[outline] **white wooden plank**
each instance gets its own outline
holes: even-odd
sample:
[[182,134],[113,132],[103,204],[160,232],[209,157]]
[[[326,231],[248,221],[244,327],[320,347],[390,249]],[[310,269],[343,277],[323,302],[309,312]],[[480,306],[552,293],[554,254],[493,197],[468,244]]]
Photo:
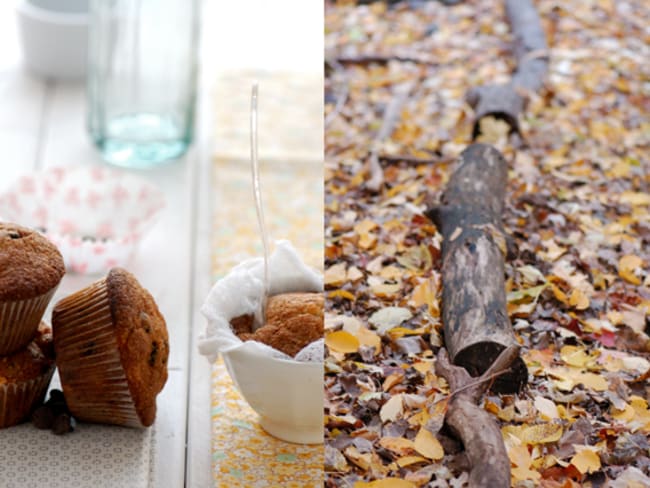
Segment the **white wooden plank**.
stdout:
[[[116,171],[131,172],[157,185],[165,194],[167,204],[158,221],[141,243],[128,268],[154,296],[167,322],[170,338],[170,379],[159,398],[155,440],[157,453],[153,470],[156,480],[155,486],[182,486],[185,473],[185,455],[188,371],[188,356],[190,329],[191,247],[192,240],[192,173],[196,153],[191,151],[182,160],[145,171],[117,169]],[[85,93],[82,85],[57,84],[52,91],[41,161],[43,167],[80,164],[104,165],[88,136],[85,128]],[[97,277],[70,275],[64,278],[58,296],[62,296],[75,290]]]
[[31,77],[22,70],[15,11],[15,0],[0,2],[0,64],[0,134],[0,145],[3,155],[0,161],[0,192],[4,190],[20,176],[32,170],[37,156],[45,93],[45,82]]
[[[186,425],[184,421],[186,413],[186,406],[185,402],[188,385],[188,379],[185,371],[170,370],[167,384],[157,399],[158,413],[155,426],[154,453],[151,488],[176,488],[184,486],[184,480]],[[200,488],[200,484],[195,487]]]
[[[194,284],[191,343],[189,354],[190,362],[190,383],[188,413],[188,441],[186,487],[207,487],[212,486],[211,457],[211,367],[207,358],[199,355],[197,345],[198,336],[204,332],[206,319],[200,314],[200,308],[211,287],[212,215],[212,141],[211,137],[212,123],[211,110],[212,104],[205,101],[201,106],[198,125],[200,136],[200,143],[197,148],[199,155],[197,162],[196,223],[196,239],[194,251]],[[202,90],[206,97],[209,90]]]

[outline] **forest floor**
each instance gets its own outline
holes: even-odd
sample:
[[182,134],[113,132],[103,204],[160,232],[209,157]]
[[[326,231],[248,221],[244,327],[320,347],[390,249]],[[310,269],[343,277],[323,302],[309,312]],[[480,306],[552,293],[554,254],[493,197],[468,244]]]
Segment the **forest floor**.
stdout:
[[[488,118],[479,140],[500,148],[510,166],[504,225],[516,243],[517,257],[506,262],[508,309],[529,373],[529,385],[518,395],[488,395],[482,405],[499,422],[511,462],[513,486],[571,487],[575,486],[650,487],[650,158],[650,8],[640,0],[537,1],[550,49],[549,74],[545,90],[531,100],[521,121],[522,137],[509,136],[504,123]],[[463,100],[468,89],[482,84],[507,81],[514,67],[509,27],[500,1],[465,1],[455,6],[414,0],[388,6],[384,3],[326,2],[326,271],[326,485],[332,487],[462,487],[467,481],[467,463],[460,444],[441,428],[449,393],[446,383],[433,372],[434,357],[443,343],[440,315],[440,235],[423,211],[440,197],[458,155],[472,140],[472,110]],[[384,182],[378,193],[365,188],[367,160],[374,154],[383,166]],[[399,108],[393,131],[381,139],[384,111],[392,105]]]

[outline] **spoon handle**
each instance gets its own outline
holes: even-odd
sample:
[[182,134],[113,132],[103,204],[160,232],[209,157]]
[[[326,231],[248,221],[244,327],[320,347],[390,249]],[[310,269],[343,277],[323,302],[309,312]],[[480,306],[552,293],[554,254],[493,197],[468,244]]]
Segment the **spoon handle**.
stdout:
[[260,305],[260,324],[263,325],[266,315],[266,306],[270,290],[268,264],[269,260],[269,252],[268,233],[265,222],[261,190],[258,150],[258,84],[257,82],[252,85],[250,129],[251,160],[253,188],[258,224],[263,246],[263,287],[264,293]]

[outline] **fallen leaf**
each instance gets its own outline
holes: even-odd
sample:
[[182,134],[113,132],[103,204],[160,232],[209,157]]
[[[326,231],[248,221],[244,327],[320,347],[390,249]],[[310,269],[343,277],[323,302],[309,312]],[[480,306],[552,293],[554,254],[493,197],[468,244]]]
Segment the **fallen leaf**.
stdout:
[[594,448],[590,446],[578,445],[573,446],[577,452],[571,459],[570,464],[574,466],[581,474],[592,473],[598,471],[601,467],[600,458]]
[[355,296],[350,292],[346,290],[340,289],[336,290],[335,290],[328,292],[328,298],[343,298],[351,301],[355,301]]
[[396,460],[397,465],[402,468],[415,464],[420,463],[426,463],[430,462],[424,457],[420,456],[405,456]]
[[353,353],[358,351],[360,344],[359,340],[353,335],[345,331],[337,331],[327,334],[325,337],[325,343],[331,350],[342,353]]
[[638,192],[624,192],[620,195],[619,200],[620,202],[627,205],[637,206],[642,205],[650,205],[650,193]]
[[408,439],[401,437],[382,437],[379,441],[380,446],[402,456],[412,453],[415,449],[414,442]]
[[365,327],[360,327],[355,334],[360,343],[360,344],[370,346],[374,348],[376,354],[381,351],[381,338],[375,332],[370,330]]
[[415,438],[414,443],[415,450],[421,455],[433,460],[441,460],[444,456],[444,451],[442,446],[436,437],[424,427],[421,427]]
[[370,323],[376,327],[377,331],[381,336],[389,330],[412,318],[412,313],[408,309],[400,307],[385,307],[385,308],[378,310],[372,314],[368,320]]
[[590,304],[589,298],[579,289],[574,289],[571,294],[569,298],[569,305],[573,307],[578,310],[584,310],[588,308]]
[[543,397],[537,396],[534,401],[534,405],[537,410],[545,420],[549,420],[558,419],[559,415],[558,410],[556,405],[553,401]]
[[334,265],[326,269],[324,273],[324,282],[325,286],[330,286],[335,287],[340,286],[346,282],[347,275],[346,270],[347,266],[345,262],[341,262]]
[[640,270],[643,264],[643,260],[639,257],[634,255],[624,255],[619,259],[618,272],[619,276],[629,283],[636,285],[640,285],[642,281],[637,275],[636,272]]
[[502,433],[504,436],[508,435],[512,435],[519,439],[524,444],[533,445],[549,443],[558,441],[561,438],[563,430],[561,424],[549,423],[545,423],[528,426],[524,425],[519,426],[507,425],[502,428]]
[[403,413],[403,401],[402,394],[398,394],[393,396],[381,407],[380,412],[380,418],[383,423],[390,421],[394,421],[398,419]]
[[346,458],[361,469],[366,470],[370,467],[372,460],[371,453],[360,453],[358,449],[352,445],[346,448],[343,452]]

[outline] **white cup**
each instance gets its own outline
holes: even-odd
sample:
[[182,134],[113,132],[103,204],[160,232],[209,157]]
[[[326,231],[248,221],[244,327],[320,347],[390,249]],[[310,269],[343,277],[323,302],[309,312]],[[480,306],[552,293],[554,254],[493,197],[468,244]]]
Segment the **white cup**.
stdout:
[[88,26],[88,0],[21,0],[17,7],[19,27],[25,65],[29,71],[41,77],[66,80],[80,79],[85,76],[87,60]]

